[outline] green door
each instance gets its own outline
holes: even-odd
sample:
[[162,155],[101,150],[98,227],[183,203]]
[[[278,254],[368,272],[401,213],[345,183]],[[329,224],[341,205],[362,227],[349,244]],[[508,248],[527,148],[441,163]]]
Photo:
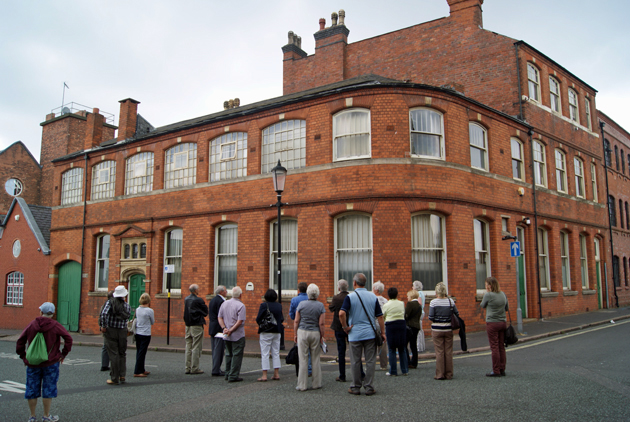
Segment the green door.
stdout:
[[79,328],[79,311],[81,292],[81,265],[77,262],[72,261],[63,264],[59,269],[57,307],[57,321],[61,324],[69,331],[77,332]]
[[136,309],[139,305],[139,301],[140,297],[145,291],[145,282],[144,284],[145,274],[135,274],[129,277],[129,304],[131,308],[132,312],[132,319]]

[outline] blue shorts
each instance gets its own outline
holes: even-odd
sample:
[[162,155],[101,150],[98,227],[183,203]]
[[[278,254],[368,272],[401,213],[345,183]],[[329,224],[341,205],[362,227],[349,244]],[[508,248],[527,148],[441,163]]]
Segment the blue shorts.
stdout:
[[57,398],[57,384],[59,377],[59,362],[54,364],[46,367],[32,368],[27,366],[27,378],[25,394],[25,399],[35,399],[39,397],[48,398]]

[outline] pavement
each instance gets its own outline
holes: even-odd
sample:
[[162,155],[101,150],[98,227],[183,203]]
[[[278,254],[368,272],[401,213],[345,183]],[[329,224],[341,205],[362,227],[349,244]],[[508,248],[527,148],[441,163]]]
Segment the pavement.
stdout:
[[[532,319],[523,320],[523,333],[518,333],[519,343],[528,342],[600,325],[613,323],[630,318],[630,306],[620,307],[621,308],[603,309],[590,312],[540,320]],[[461,351],[459,335],[454,335],[454,355],[479,352],[489,350],[487,336],[485,331],[466,332],[466,337],[468,348],[467,352]],[[170,336],[167,343],[167,338],[163,336],[152,336],[149,350],[185,353],[185,338]],[[88,334],[71,333],[74,341],[72,346],[83,346],[102,347],[103,343],[101,334],[92,335]],[[258,337],[249,337],[246,342],[245,357],[260,357],[260,350]],[[426,350],[418,355],[420,359],[435,359],[434,346],[430,336],[426,336]],[[16,341],[22,331],[16,330],[0,329],[0,341]],[[328,353],[323,356],[322,360],[331,360],[337,358],[335,341],[329,338],[328,345]],[[211,354],[211,342],[206,335],[202,354]],[[292,341],[286,340],[285,345],[285,350],[281,352],[281,358],[284,358],[293,345]],[[136,345],[129,340],[128,348],[134,349]],[[513,326],[517,330],[516,321],[512,321]],[[425,335],[431,334],[427,329]]]

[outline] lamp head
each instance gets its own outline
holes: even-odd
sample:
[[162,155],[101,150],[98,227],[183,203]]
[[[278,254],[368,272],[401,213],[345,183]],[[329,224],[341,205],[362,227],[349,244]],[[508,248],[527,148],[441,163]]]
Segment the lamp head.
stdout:
[[278,163],[271,171],[273,177],[274,189],[279,195],[284,191],[287,169],[282,166],[279,159]]

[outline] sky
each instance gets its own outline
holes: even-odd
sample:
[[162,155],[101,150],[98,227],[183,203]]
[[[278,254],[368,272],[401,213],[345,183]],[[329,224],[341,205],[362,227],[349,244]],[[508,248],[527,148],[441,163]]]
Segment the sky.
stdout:
[[[144,0],[72,1],[0,0],[0,151],[21,140],[39,161],[42,126],[47,114],[62,104],[72,102],[114,115],[114,124],[118,124],[119,100],[130,98],[140,101],[138,112],[156,127],[221,111],[224,101],[238,97],[243,105],[282,95],[282,46],[286,44],[288,30],[302,37],[302,49],[310,55],[314,53],[314,33],[318,31],[320,17],[330,26],[330,13],[345,9],[350,43],[449,15],[447,0],[398,0],[390,2],[370,0],[237,0]],[[483,28],[526,42],[551,58],[598,91],[596,106],[628,131],[630,124],[627,101],[630,97],[630,49],[629,0],[485,0],[483,7]],[[63,91],[64,81],[69,88]]]

